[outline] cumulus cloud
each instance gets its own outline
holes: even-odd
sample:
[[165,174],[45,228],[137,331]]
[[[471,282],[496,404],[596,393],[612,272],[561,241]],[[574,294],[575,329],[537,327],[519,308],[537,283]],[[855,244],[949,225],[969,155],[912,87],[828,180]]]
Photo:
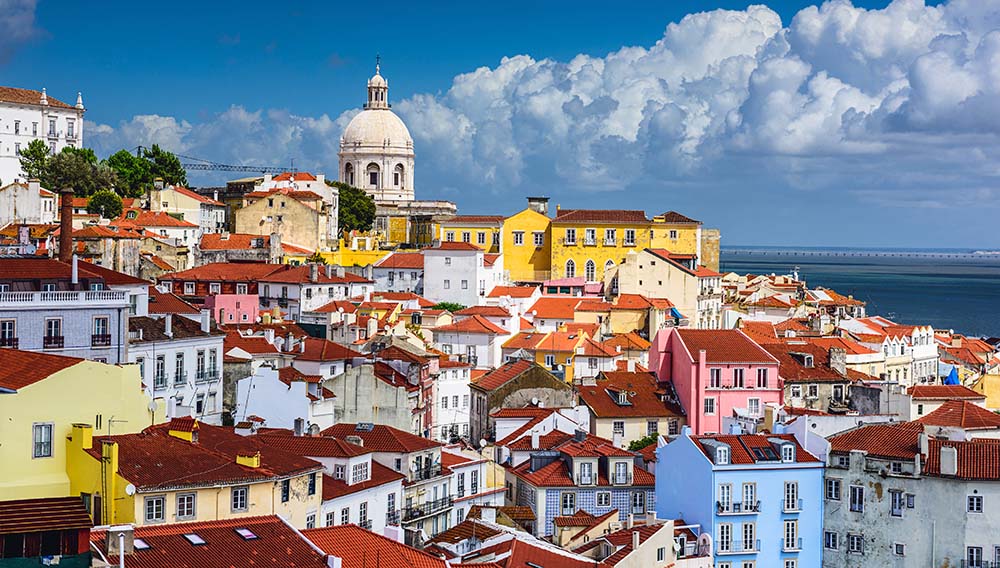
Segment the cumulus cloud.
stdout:
[[[518,55],[455,77],[447,90],[439,94],[417,94],[394,105],[415,138],[419,161],[418,192],[428,195],[458,195],[479,209],[490,208],[471,195],[517,196],[536,191],[587,200],[627,190],[639,207],[645,199],[689,190],[728,191],[735,202],[747,188],[769,200],[799,199],[804,193],[832,192],[855,206],[938,208],[997,205],[997,171],[1000,95],[1000,10],[995,2],[960,0],[929,7],[920,0],[896,0],[882,10],[867,10],[840,0],[802,9],[785,27],[776,13],[765,6],[693,14],[667,26],[662,38],[651,46],[626,46],[601,58],[582,54],[564,62]],[[205,122],[192,124],[167,117],[141,116],[96,132],[93,138],[113,146],[123,141],[159,140],[170,148],[239,163],[273,163],[296,155],[297,166],[335,171],[338,134],[356,110],[337,117],[307,118],[283,111],[250,111],[235,106]]]
[[6,63],[15,52],[19,48],[25,43],[37,36],[40,32],[35,25],[36,0],[0,0],[0,64]]

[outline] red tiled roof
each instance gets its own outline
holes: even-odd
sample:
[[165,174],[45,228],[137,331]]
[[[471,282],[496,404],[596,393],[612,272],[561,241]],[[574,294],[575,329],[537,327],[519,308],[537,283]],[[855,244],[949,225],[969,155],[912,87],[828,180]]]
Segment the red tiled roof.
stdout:
[[837,435],[829,438],[831,452],[844,453],[854,450],[866,451],[871,456],[894,459],[912,459],[919,450],[918,443],[918,436],[923,430],[923,425],[915,423],[883,424],[875,424],[866,426]]
[[599,537],[574,549],[574,552],[581,553],[606,543],[614,547],[614,552],[603,559],[602,563],[607,566],[615,566],[621,562],[634,551],[633,546],[634,534],[638,533],[640,545],[658,532],[667,528],[667,524],[658,524],[656,525],[648,525],[636,526],[630,529],[622,529]]
[[545,333],[535,332],[527,331],[529,332],[521,332],[513,336],[502,345],[503,349],[517,349],[534,350],[538,344],[546,335]]
[[160,276],[159,281],[191,281],[246,282],[257,281],[282,268],[284,265],[256,263],[233,263],[222,262],[218,263],[210,263],[190,269]]
[[156,267],[163,271],[170,272],[175,271],[176,267],[167,262],[165,259],[150,252],[144,250],[139,252],[143,258],[150,262]]
[[617,351],[619,347],[624,351],[632,350],[633,351],[646,351],[651,347],[651,343],[634,332],[614,335],[603,342],[605,346]]
[[41,498],[0,501],[0,535],[78,529],[90,529],[93,525],[90,516],[80,497],[52,497],[50,498]]
[[[111,222],[112,225],[147,227],[168,227],[191,228],[197,228],[197,225],[171,215],[162,211],[152,211],[143,209],[133,208],[123,212],[121,216]],[[134,213],[134,217],[129,216]]]
[[474,315],[450,324],[433,328],[434,333],[449,332],[507,335],[507,331],[494,324],[480,315]]
[[175,186],[171,188],[176,192],[205,204],[219,206],[224,206],[224,204],[216,200],[198,193],[182,186]]
[[792,304],[782,299],[776,295],[772,295],[749,303],[750,306],[769,308],[788,309],[794,307]]
[[227,332],[224,342],[224,348],[227,352],[235,348],[240,349],[252,355],[271,354],[278,354],[279,352],[275,346],[267,341],[266,337],[260,336],[244,336],[237,332]]
[[[202,235],[199,247],[202,250],[247,250],[265,248],[269,247],[270,241],[270,235],[260,235],[245,233],[206,233]],[[261,246],[254,246],[255,241],[261,243]]]
[[572,332],[554,331],[547,334],[538,342],[535,349],[540,351],[553,352],[571,352],[575,353],[577,346],[580,345],[585,336]]
[[556,211],[556,216],[553,222],[583,222],[608,223],[647,224],[649,221],[646,216],[644,211],[636,210],[597,210],[575,209],[561,209]]
[[454,313],[454,315],[463,316],[467,316],[478,315],[486,317],[493,317],[504,318],[511,317],[510,312],[505,308],[498,306],[479,305],[481,306],[473,306],[465,308]]
[[710,455],[701,441],[709,439],[725,443],[730,447],[730,464],[755,464],[759,460],[754,456],[753,448],[773,448],[769,439],[778,438],[784,441],[790,442],[795,445],[795,457],[797,463],[815,463],[820,461],[800,446],[793,435],[742,434],[740,435],[718,435],[692,436],[693,440],[706,456]]
[[406,476],[372,460],[369,480],[352,484],[348,484],[345,479],[336,479],[328,475],[323,476],[323,500],[326,501],[398,481],[404,480]]
[[963,385],[919,385],[910,387],[907,392],[914,399],[957,399],[982,400],[986,398],[984,394],[975,391]]
[[[35,90],[0,86],[0,102],[41,106],[41,101],[42,93]],[[48,106],[62,108],[74,108],[74,107],[46,94]]]
[[573,320],[575,315],[575,309],[582,299],[574,297],[541,297],[526,311],[531,312],[535,312],[535,317],[539,319],[554,319]]
[[818,338],[804,338],[802,339],[813,344],[818,345],[828,350],[835,347],[844,349],[848,355],[865,355],[876,354],[877,352],[862,345],[855,341],[842,337],[822,337]]
[[526,298],[531,297],[534,293],[538,291],[538,287],[534,286],[495,286],[486,297],[495,298],[509,296],[512,298]]
[[[569,472],[567,464],[561,460],[557,460],[535,471],[530,471],[531,465],[531,459],[518,466],[506,468],[510,473],[527,481],[536,487],[573,487],[575,483]],[[633,486],[642,487],[655,486],[655,480],[654,475],[641,468],[633,468]],[[611,485],[608,480],[599,470],[597,486],[602,487]],[[624,452],[624,450],[615,449],[615,451]],[[630,452],[625,452],[630,455],[635,455]]]
[[481,518],[482,510],[486,508],[494,508],[498,511],[506,515],[511,519],[517,521],[533,521],[537,518],[531,507],[527,506],[502,506],[490,507],[475,505],[470,508],[468,513],[467,518],[477,519]]
[[412,292],[376,292],[372,295],[372,299],[393,302],[399,302],[416,301],[419,307],[424,308],[434,307],[435,303]]
[[701,222],[674,211],[668,211],[657,217],[662,217],[665,223],[677,224],[684,223],[691,223],[700,224]]
[[926,425],[959,427],[967,430],[986,429],[1000,429],[1000,415],[965,400],[949,400],[932,412],[915,421]]
[[357,310],[357,306],[352,302],[341,300],[335,300],[312,311],[315,313],[334,313],[343,310],[344,313],[355,313]]
[[266,434],[259,434],[259,439],[265,444],[296,455],[313,458],[346,458],[355,457],[372,453],[371,449],[356,445],[334,437],[324,436],[298,436],[277,432]]
[[775,343],[778,338],[774,325],[766,321],[760,321],[742,320],[740,328],[745,334],[759,344],[771,343]]
[[[928,455],[922,473],[926,475],[933,475],[968,480],[1000,480],[1000,439],[977,438],[970,441],[948,441],[933,439],[929,440]],[[941,474],[941,464],[940,455],[943,447],[955,448],[957,456],[957,470],[954,476]]]
[[800,319],[790,318],[773,325],[774,329],[779,332],[790,331],[810,331],[810,327]]
[[676,330],[694,360],[698,359],[700,350],[706,350],[706,362],[713,363],[777,363],[774,358],[739,330],[699,330],[682,328]]
[[148,312],[152,314],[199,314],[200,310],[174,294],[161,292],[156,287],[152,285],[148,287],[149,291],[149,295]]
[[304,361],[328,361],[345,360],[365,357],[362,354],[329,340],[309,337],[304,339],[305,343],[305,350],[300,352],[296,355],[296,359]]
[[[441,543],[455,544],[474,537],[481,541],[486,540],[498,535],[502,534],[502,531],[485,524],[479,523],[468,517],[465,520],[448,529],[437,534],[428,541],[429,545]],[[478,508],[475,506],[468,511],[471,518],[472,510]],[[466,566],[480,566],[480,564],[469,564]],[[455,567],[454,562],[450,566]]]
[[[830,367],[828,350],[810,343],[797,342],[795,343],[772,343],[761,346],[779,361],[779,375],[787,382],[844,382],[849,380]],[[802,360],[796,358],[796,354],[809,355],[813,357],[813,367],[806,367]]]
[[495,418],[535,418],[541,416],[549,416],[554,410],[550,408],[530,407],[522,408],[501,408],[490,414]]
[[503,222],[505,217],[501,215],[457,215],[450,218],[442,220],[440,224],[444,225],[477,224],[499,224]]
[[445,241],[447,242],[442,242],[436,246],[423,249],[426,250],[455,251],[471,251],[482,252],[482,248],[470,243]]
[[612,309],[625,310],[645,310],[654,307],[654,304],[647,298],[640,294],[621,294],[615,301]]
[[372,359],[376,358],[389,361],[403,361],[411,364],[422,365],[427,365],[430,360],[429,358],[412,352],[396,345],[391,345],[375,354],[368,355]]
[[339,526],[302,530],[302,534],[325,552],[342,559],[342,568],[447,568],[444,560],[354,525],[341,525]]
[[573,435],[558,430],[554,430],[545,434],[539,436],[538,448],[532,447],[532,436],[528,435],[523,435],[533,426],[537,424],[541,420],[532,420],[498,443],[512,451],[525,451],[554,448],[572,439]]
[[422,253],[416,252],[392,252],[375,263],[375,268],[401,269],[422,270],[424,267],[424,257]]
[[0,349],[0,390],[16,391],[41,381],[54,374],[84,361],[85,359],[36,352],[24,351],[12,349]]
[[[603,372],[594,385],[583,385],[578,388],[581,402],[590,408],[596,418],[626,417],[676,417],[683,416],[683,412],[678,405],[665,402],[660,398],[659,387],[654,375],[647,372]],[[627,396],[628,404],[622,406],[618,403],[619,392],[629,392]]]
[[592,339],[588,338],[583,341],[583,352],[576,354],[588,357],[611,358],[620,356],[621,354],[614,349],[612,349]]
[[273,177],[271,181],[294,181],[305,181],[317,181],[317,178],[312,174],[308,172],[284,172]]
[[[261,282],[269,282],[303,284],[311,283],[311,266],[307,264],[296,266],[286,264],[280,265],[278,269],[261,277]],[[326,266],[317,266],[317,276],[316,283],[323,284],[332,283],[336,284],[353,282],[358,283],[369,283],[372,281],[346,271],[343,276],[339,276],[334,272],[328,276]]]
[[588,298],[580,301],[575,308],[575,311],[580,312],[608,312],[613,308],[612,304],[600,299],[594,299]]
[[[320,553],[298,532],[276,515],[263,517],[247,517],[209,521],[146,525],[134,527],[134,538],[143,540],[149,547],[125,556],[125,568],[232,568],[236,566],[254,566],[276,568],[325,568],[327,564],[325,555]],[[107,528],[91,531],[90,540],[94,550],[107,551]],[[183,535],[193,533],[201,537],[206,544],[192,545]],[[241,529],[249,530],[256,538],[245,538],[235,531]],[[119,556],[107,556],[110,566],[119,566]]]
[[358,436],[363,440],[365,448],[378,452],[406,453],[443,446],[439,443],[386,425],[375,424],[371,430],[359,430],[355,424],[339,423],[324,430],[320,433],[325,436],[332,436],[343,439],[349,436]]
[[508,362],[494,370],[488,372],[476,380],[474,384],[479,388],[487,391],[491,391],[496,389],[532,368],[535,362],[527,360],[518,360]]

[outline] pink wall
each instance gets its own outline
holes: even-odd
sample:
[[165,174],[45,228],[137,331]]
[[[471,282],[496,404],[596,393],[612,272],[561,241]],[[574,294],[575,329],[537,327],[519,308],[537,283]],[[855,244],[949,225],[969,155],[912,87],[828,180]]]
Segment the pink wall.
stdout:
[[[691,354],[673,328],[667,328],[659,331],[653,340],[649,356],[650,366],[661,382],[671,381],[687,414],[687,423],[695,434],[699,435],[711,432],[722,433],[722,418],[732,416],[734,408],[749,408],[749,399],[755,398],[759,400],[761,414],[765,405],[769,403],[783,404],[783,391],[778,371],[778,364],[706,364],[704,352]],[[759,368],[768,368],[768,388],[756,388],[757,372]],[[720,368],[722,388],[710,388],[710,368]],[[744,369],[744,388],[733,388],[733,371],[738,368]],[[705,398],[715,398],[715,413],[705,414]]]
[[217,294],[205,297],[204,308],[209,309],[214,319],[221,324],[256,323],[259,307],[259,297],[255,294]]

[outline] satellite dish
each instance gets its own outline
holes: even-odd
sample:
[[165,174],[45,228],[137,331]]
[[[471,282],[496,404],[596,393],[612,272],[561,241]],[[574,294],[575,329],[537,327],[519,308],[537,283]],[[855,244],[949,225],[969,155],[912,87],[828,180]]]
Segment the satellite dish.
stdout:
[[481,439],[479,442],[479,444],[481,448],[486,446],[488,442],[487,441],[486,439]]
[[126,485],[125,490],[126,495],[133,496],[136,492],[136,487],[132,484],[130,483]]
[[537,406],[539,402],[539,399],[536,397],[532,397],[531,402],[532,405],[536,405]]
[[674,541],[673,545],[673,549],[675,552],[680,552],[681,548],[680,544],[678,541]]
[[148,409],[150,412],[154,412],[157,410],[157,406],[158,406],[155,399],[150,401],[148,404]]

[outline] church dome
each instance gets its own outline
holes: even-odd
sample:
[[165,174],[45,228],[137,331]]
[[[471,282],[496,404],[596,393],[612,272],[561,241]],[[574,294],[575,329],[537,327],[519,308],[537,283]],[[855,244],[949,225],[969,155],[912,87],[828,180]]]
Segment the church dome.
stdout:
[[347,150],[354,147],[374,147],[381,148],[385,147],[406,148],[412,149],[413,141],[407,128],[401,119],[392,110],[385,109],[370,109],[364,110],[353,118],[345,129],[342,139],[342,149]]

